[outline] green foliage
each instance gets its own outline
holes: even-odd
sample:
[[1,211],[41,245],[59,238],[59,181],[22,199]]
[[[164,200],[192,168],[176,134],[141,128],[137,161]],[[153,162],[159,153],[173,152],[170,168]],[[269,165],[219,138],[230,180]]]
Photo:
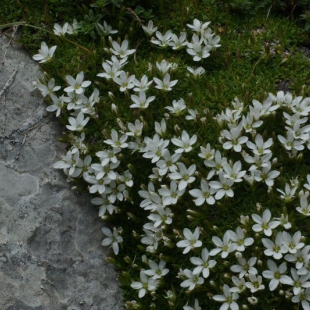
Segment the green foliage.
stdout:
[[[20,7],[27,21],[36,25],[43,24],[43,28],[52,31],[54,21],[62,24],[76,18],[81,26],[79,35],[68,38],[76,43],[75,45],[61,37],[49,36],[43,31],[24,32],[26,46],[36,53],[41,41],[46,41],[49,47],[58,44],[54,60],[41,66],[47,73],[45,82],[54,77],[58,86],[67,87],[66,76],[75,76],[82,70],[85,74],[85,79],[92,81],[91,86],[84,92],[88,98],[96,87],[100,90],[100,96],[95,106],[96,117],[92,117],[84,133],[89,155],[93,157],[107,145],[103,141],[111,138],[111,129],[127,130],[127,124],[139,119],[143,124],[144,135],[150,137],[155,134],[154,121],[160,121],[173,100],[184,99],[188,108],[198,110],[196,121],[184,121],[185,114],[165,116],[168,129],[164,139],[179,137],[183,128],[191,135],[197,135],[198,141],[192,153],[186,153],[182,159],[187,165],[197,164],[197,178],[207,175],[208,169],[198,159],[199,147],[209,143],[213,149],[221,149],[230,160],[236,162],[242,156],[230,150],[223,151],[219,137],[221,129],[214,117],[231,107],[231,103],[237,96],[244,104],[243,112],[247,110],[255,98],[263,103],[269,92],[276,93],[279,89],[279,82],[288,81],[291,92],[296,95],[310,96],[309,75],[310,63],[298,47],[309,39],[304,31],[292,21],[280,14],[270,14],[266,20],[267,10],[291,12],[292,1],[252,1],[248,0],[220,1],[203,0],[196,8],[198,1],[179,1],[161,8],[166,14],[156,14],[159,2],[143,6],[142,1],[118,1],[98,0],[93,2],[90,9],[86,2],[81,2],[78,10],[70,7],[66,1],[46,1],[47,13],[26,11],[26,5]],[[156,293],[147,295],[142,299],[138,299],[136,291],[130,288],[131,282],[138,281],[141,268],[148,268],[142,257],[146,252],[146,246],[139,242],[144,233],[143,227],[150,213],[138,206],[142,199],[137,192],[147,187],[153,164],[139,153],[126,149],[120,155],[121,169],[128,169],[134,176],[134,186],[128,189],[129,195],[127,201],[117,202],[115,214],[106,214],[102,217],[117,227],[122,226],[124,241],[119,255],[107,259],[116,266],[123,289],[127,309],[182,309],[187,302],[193,306],[194,298],[202,299],[202,309],[218,309],[220,305],[212,300],[212,295],[220,293],[219,288],[230,279],[229,262],[221,258],[216,274],[211,275],[215,285],[197,287],[192,293],[180,288],[181,280],[176,278],[180,269],[188,268],[188,261],[184,257],[181,250],[172,243],[160,248],[160,253],[146,253],[150,259],[164,259],[171,270]],[[290,220],[308,236],[310,231],[308,220],[294,212],[299,199],[284,204],[274,188],[267,192],[267,184],[258,183],[253,186],[235,183],[234,188],[234,199],[225,198],[212,206],[207,204],[197,207],[187,192],[173,208],[174,218],[173,227],[166,225],[165,234],[168,240],[179,241],[183,236],[183,228],[187,227],[193,231],[197,227],[201,227],[201,238],[209,248],[214,247],[211,239],[212,235],[222,236],[227,229],[234,229],[241,214],[259,213],[257,203],[263,203],[263,208],[269,208],[272,212],[288,214]],[[154,63],[164,60],[179,64],[176,70],[170,69],[171,78],[179,81],[170,93],[152,87],[149,93],[157,98],[148,109],[129,109],[131,103],[130,92],[120,92],[117,84],[97,76],[102,70],[102,63],[111,58],[111,40],[120,43],[127,37],[131,48],[137,49],[123,69],[139,78],[146,74],[149,78],[161,76]],[[201,78],[195,79],[188,73],[187,66],[198,66],[184,50],[176,51],[154,48],[141,30],[141,22],[145,23],[155,15],[159,32],[171,29],[177,34],[195,19],[212,21],[211,27],[221,38],[221,47],[211,52],[211,56],[201,62],[206,72]],[[309,150],[305,151],[304,157],[291,158],[284,152],[275,135],[285,133],[282,116],[280,112],[264,118],[264,124],[259,130],[265,140],[271,135],[276,143],[272,148],[278,159],[273,168],[281,171],[281,176],[277,181],[277,188],[282,188],[296,175],[300,180],[298,191],[302,188],[301,184],[306,182],[306,177],[309,166]],[[260,301],[255,309],[292,309],[292,304],[278,301],[279,295],[270,292],[265,296],[263,292],[258,294]],[[103,23],[103,18],[119,33],[110,35],[111,39],[98,28],[98,23]],[[77,190],[87,190],[90,185],[82,178],[71,179]],[[262,246],[259,236],[253,235],[258,246],[253,252],[258,257],[262,257]],[[75,134],[67,132],[60,139],[70,147]],[[60,120],[65,126],[72,111],[63,108]],[[14,14],[5,5],[0,13]],[[308,1],[294,2],[304,9]],[[154,180],[157,189],[166,184]],[[193,255],[199,256],[200,251],[193,249]],[[117,105],[117,111],[111,109],[112,104]],[[253,255],[249,248],[245,255]],[[243,227],[250,232],[251,225]],[[11,22],[14,17],[10,16],[6,22]],[[47,102],[52,105],[53,101],[50,97]],[[230,260],[237,262],[233,255]],[[61,6],[66,6],[61,13]]]
[[96,39],[96,34],[95,30],[100,33],[100,29],[98,29],[98,24],[101,19],[104,16],[101,14],[94,14],[93,10],[90,9],[88,13],[84,16],[84,20],[80,22],[80,28],[81,32],[85,35],[89,34],[93,39]]

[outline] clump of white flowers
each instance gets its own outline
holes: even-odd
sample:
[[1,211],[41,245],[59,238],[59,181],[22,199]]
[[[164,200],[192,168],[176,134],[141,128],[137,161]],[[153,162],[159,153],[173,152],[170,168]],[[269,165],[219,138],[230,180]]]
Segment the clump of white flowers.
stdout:
[[[197,106],[194,111],[183,98],[178,97],[178,83],[183,76],[177,77],[178,65],[165,59],[149,65],[150,70],[141,76],[125,71],[125,67],[136,50],[129,48],[130,42],[126,39],[121,42],[109,38],[110,47],[105,49],[108,57],[102,63],[103,71],[97,74],[99,83],[87,80],[87,73],[81,72],[65,76],[66,86],[55,86],[55,79],[42,80],[36,84],[38,89],[52,101],[47,110],[59,116],[68,115],[66,128],[70,131],[71,148],[53,167],[63,170],[69,181],[80,179],[85,181],[89,191],[95,197],[90,201],[99,208],[99,216],[104,219],[122,212],[122,204],[132,202],[132,208],[141,208],[145,215],[143,227],[132,227],[131,235],[125,235],[120,223],[112,229],[102,228],[105,237],[101,243],[105,246],[111,246],[115,255],[122,255],[122,246],[130,239],[135,239],[137,249],[144,249],[143,256],[132,259],[130,269],[137,276],[126,280],[140,299],[150,295],[156,304],[156,292],[163,287],[167,289],[165,282],[174,281],[174,293],[168,289],[166,299],[169,305],[175,305],[178,294],[186,296],[188,303],[182,306],[184,310],[201,309],[205,299],[194,291],[199,290],[209,293],[210,302],[220,303],[220,309],[236,309],[262,302],[262,291],[284,290],[289,302],[300,304],[305,310],[310,308],[310,249],[304,234],[293,225],[297,219],[301,221],[310,216],[309,192],[310,188],[310,174],[296,175],[288,180],[277,156],[281,155],[281,159],[300,161],[304,150],[310,150],[310,126],[309,122],[310,98],[296,97],[289,93],[270,94],[261,102],[255,99],[247,106],[236,97],[231,106],[209,120],[219,131],[218,143],[211,145],[204,137],[204,131],[208,130],[208,126],[201,116],[207,114]],[[204,61],[219,44],[220,37],[211,32],[208,23],[196,19],[187,27],[194,33],[188,42],[186,32],[176,36],[171,30],[162,33],[150,22],[142,28],[148,36],[152,36],[151,43],[161,48],[184,49],[193,57],[193,61]],[[90,142],[86,138],[89,126],[105,115],[99,115],[99,106],[104,102],[102,90],[92,87],[104,83],[117,89],[118,95],[126,98],[126,106],[117,103],[115,95],[106,91],[105,97],[113,98],[111,113],[116,114],[114,126],[104,129],[101,139],[101,148],[90,154]],[[221,208],[237,194],[252,195],[246,215],[241,215],[230,229],[221,229],[212,226],[211,210]],[[43,63],[52,60],[56,47],[48,48],[44,42],[34,59]],[[60,26],[55,24],[54,32],[58,35],[72,34],[79,31],[78,24]],[[266,131],[266,125],[278,115],[282,122],[275,133]],[[185,66],[194,80],[205,74],[203,67],[194,68]],[[99,26],[103,34],[112,35],[116,32],[105,22]],[[279,201],[288,207],[274,211],[267,199],[275,203]],[[265,194],[266,201],[255,201],[257,189]],[[125,119],[119,111],[125,110],[135,111]],[[211,274],[221,280],[217,283],[207,281]],[[133,213],[127,210],[128,219],[135,219]],[[167,92],[172,93],[175,99],[168,101]],[[156,106],[154,117],[148,117]]]

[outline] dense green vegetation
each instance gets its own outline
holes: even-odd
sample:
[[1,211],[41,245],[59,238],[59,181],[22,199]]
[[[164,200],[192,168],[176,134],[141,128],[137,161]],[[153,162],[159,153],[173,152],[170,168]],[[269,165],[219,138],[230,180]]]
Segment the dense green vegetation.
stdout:
[[[270,289],[269,277],[263,276],[273,255],[264,254],[266,239],[281,240],[282,254],[280,258],[273,257],[278,265],[285,261],[287,266],[286,274],[294,277],[294,260],[284,259],[286,253],[296,253],[285,248],[287,235],[294,235],[298,242],[308,244],[309,224],[307,211],[309,182],[309,99],[301,99],[310,96],[309,71],[309,19],[310,1],[182,0],[171,3],[163,0],[148,2],[131,0],[64,1],[58,0],[12,1],[4,0],[0,12],[2,35],[12,36],[12,29],[19,28],[17,39],[41,63],[44,75],[36,86],[45,95],[49,111],[54,112],[67,130],[59,139],[68,145],[68,155],[59,154],[60,160],[54,167],[63,169],[75,190],[88,191],[94,195],[93,203],[99,207],[99,216],[111,226],[112,230],[103,229],[104,237],[103,245],[111,245],[115,252],[107,260],[115,264],[123,290],[125,309],[200,309],[193,304],[199,302],[201,309],[220,309],[219,296],[230,286],[237,285],[232,265],[240,264],[240,256],[248,259],[256,257],[255,265],[263,279],[264,288],[251,286],[258,278],[245,277],[246,287],[239,295],[238,306],[259,309],[306,309],[310,294],[304,286],[302,296],[283,280],[275,290]],[[218,261],[208,276],[192,272],[196,265],[192,261],[193,257],[200,257],[202,248],[212,250],[216,244],[214,237],[228,236],[232,245],[237,226],[243,229],[250,245],[245,249],[231,247],[228,258],[213,251],[212,258]],[[162,46],[158,35],[149,38],[143,29],[151,20],[162,35],[170,30],[179,37],[184,31],[189,44],[179,49]],[[145,74],[152,83],[146,93],[150,99],[149,107],[130,107],[141,99],[137,84]],[[258,215],[267,217],[267,209],[271,211],[275,228],[272,236],[256,228]],[[205,31],[212,44],[199,39],[207,48],[198,61],[194,57],[190,44]],[[115,64],[117,74],[136,78],[131,87],[117,79],[120,75],[107,79],[109,61]],[[176,154],[175,168],[158,174],[168,150],[171,154]],[[164,199],[161,193],[174,185],[178,187],[180,197],[173,202]],[[197,233],[201,244],[192,242],[186,253],[184,240],[188,238],[185,228]],[[155,280],[151,270],[161,261],[162,271],[169,268],[169,273]],[[42,55],[42,40],[50,48],[57,45],[47,62]],[[182,171],[183,166],[196,168],[189,183],[190,172],[183,179],[174,174]],[[210,186],[202,204],[197,201],[197,190],[205,187]],[[171,89],[164,91],[160,83],[169,73]],[[255,159],[254,151],[261,138],[266,144]],[[217,152],[228,159],[217,167],[215,161]],[[227,192],[221,196],[218,183],[223,181],[234,180],[223,187]],[[247,130],[246,117],[261,123]],[[125,50],[126,57],[116,50],[126,41],[130,46]],[[229,177],[223,176],[238,163],[243,166],[237,172],[233,171]],[[287,137],[294,136],[289,146],[278,136]],[[138,284],[146,278],[150,279],[144,290]],[[203,68],[195,76],[187,68]],[[241,136],[244,141],[239,149],[234,147]],[[149,241],[157,234],[158,247]],[[79,114],[84,122],[81,128],[77,128]],[[184,282],[190,278],[195,283],[192,288]],[[237,309],[233,301],[235,295],[228,301],[233,309]],[[301,241],[294,233],[299,231],[303,234]],[[289,228],[283,219],[289,221],[293,227]],[[156,227],[142,226],[154,222]],[[295,209],[301,206],[306,209],[302,212]],[[127,60],[123,71],[122,58]],[[217,197],[213,202],[208,195]],[[66,22],[71,27],[63,29]],[[239,132],[231,139],[232,132]],[[186,182],[184,189],[180,179]],[[113,54],[118,60],[112,61]],[[292,116],[291,120],[283,112]],[[305,258],[303,267],[307,268]]]

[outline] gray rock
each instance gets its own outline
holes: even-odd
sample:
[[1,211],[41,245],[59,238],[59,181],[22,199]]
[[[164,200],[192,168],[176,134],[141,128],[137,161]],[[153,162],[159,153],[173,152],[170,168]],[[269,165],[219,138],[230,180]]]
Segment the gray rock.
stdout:
[[46,107],[40,94],[33,90],[32,83],[40,74],[38,65],[15,43],[2,36],[0,40],[0,54],[6,58],[0,60],[0,134],[0,286],[0,310],[7,310],[87,310],[117,310],[122,308],[121,291],[118,286],[117,275],[112,265],[106,263],[105,258],[109,253],[100,244],[104,237],[101,231],[103,223],[98,217],[98,212],[90,202],[90,196],[75,193],[70,187],[61,171],[56,171],[52,166],[65,151],[64,146],[57,141],[57,137],[63,130],[54,116],[46,112]]

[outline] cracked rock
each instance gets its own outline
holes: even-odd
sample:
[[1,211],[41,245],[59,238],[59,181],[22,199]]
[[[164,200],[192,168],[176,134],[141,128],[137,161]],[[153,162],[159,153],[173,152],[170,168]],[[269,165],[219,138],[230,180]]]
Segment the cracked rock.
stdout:
[[59,156],[65,153],[64,146],[57,141],[57,137],[63,130],[54,116],[46,112],[46,107],[40,94],[32,89],[32,82],[40,76],[39,67],[23,49],[13,42],[9,43],[6,38],[0,36],[0,54],[6,56],[1,66],[0,83],[0,244],[0,310],[7,310],[85,310],[118,310],[122,308],[121,291],[118,286],[117,275],[112,265],[106,263],[105,258],[109,253],[101,245],[103,237],[101,230],[103,223],[98,216],[98,212],[90,202],[90,196],[78,194],[72,191],[61,171],[56,171],[53,166]]

